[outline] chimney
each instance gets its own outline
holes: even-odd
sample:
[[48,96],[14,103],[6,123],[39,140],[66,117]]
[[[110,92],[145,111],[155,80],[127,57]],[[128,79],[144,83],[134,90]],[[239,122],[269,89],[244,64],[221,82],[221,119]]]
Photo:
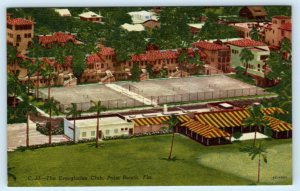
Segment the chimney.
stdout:
[[167,104],[164,104],[163,112],[165,115],[168,111]]

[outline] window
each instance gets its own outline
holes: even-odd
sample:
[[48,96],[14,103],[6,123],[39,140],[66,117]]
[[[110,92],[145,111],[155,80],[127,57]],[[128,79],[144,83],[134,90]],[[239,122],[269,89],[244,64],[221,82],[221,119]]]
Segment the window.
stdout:
[[86,137],[86,132],[82,132],[82,137]]
[[95,137],[95,131],[91,131],[91,136],[94,137]]
[[108,135],[109,135],[110,131],[111,130],[105,130],[105,134]]
[[285,20],[283,20],[282,19],[281,24],[285,24]]
[[125,130],[128,130],[128,128],[125,128]]
[[101,68],[104,68],[104,64],[101,64]]
[[260,64],[258,64],[257,67],[260,68]]
[[121,131],[124,131],[124,128],[121,128]]
[[118,129],[114,129],[114,132],[115,134],[118,133]]
[[281,30],[281,36],[284,36],[285,35],[285,31],[283,30]]

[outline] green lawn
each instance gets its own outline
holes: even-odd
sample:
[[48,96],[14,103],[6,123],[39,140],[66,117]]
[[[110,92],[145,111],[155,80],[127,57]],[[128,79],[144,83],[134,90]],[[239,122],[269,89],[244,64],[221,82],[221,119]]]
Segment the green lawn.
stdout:
[[[256,161],[252,161],[245,153],[239,153],[239,147],[252,144],[252,140],[240,143],[235,143],[230,145],[206,147],[182,135],[176,135],[174,147],[174,155],[177,159],[173,161],[166,161],[168,155],[171,139],[171,135],[161,135],[122,140],[113,140],[102,142],[102,146],[96,149],[93,143],[85,143],[74,145],[53,147],[38,149],[33,151],[29,150],[23,152],[17,151],[8,153],[9,166],[14,167],[11,172],[16,175],[17,180],[9,179],[9,186],[66,186],[125,185],[247,185],[255,183],[256,173]],[[269,163],[262,166],[262,184],[290,184],[292,180],[291,145],[291,140],[271,140],[264,143],[268,150]],[[73,176],[80,177],[88,180],[71,180]],[[284,176],[284,178],[273,180],[272,176]]]

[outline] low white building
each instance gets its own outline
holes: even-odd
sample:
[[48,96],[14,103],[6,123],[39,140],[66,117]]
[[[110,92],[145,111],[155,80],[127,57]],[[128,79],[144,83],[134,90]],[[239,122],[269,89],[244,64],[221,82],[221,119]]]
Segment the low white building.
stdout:
[[121,24],[121,28],[122,28],[130,32],[133,31],[144,31],[145,29],[145,27],[141,24],[130,24],[126,23],[122,25]]
[[81,20],[86,21],[99,23],[102,22],[102,18],[104,18],[99,14],[101,13],[97,14],[91,11],[87,11],[89,12],[85,12],[79,15],[80,19]]
[[132,22],[132,23],[136,24],[143,23],[146,21],[150,20],[154,20],[157,21],[158,19],[156,15],[156,13],[148,11],[142,10],[144,11],[139,11],[131,12],[127,13],[131,16]]
[[[132,122],[128,122],[124,120],[119,117],[115,116],[116,117],[110,117],[100,118],[99,121],[99,139],[109,137],[125,135],[129,135],[134,133],[134,126]],[[75,125],[76,123],[76,141],[84,139],[89,139],[96,138],[96,134],[97,118],[93,118],[91,119],[82,119],[76,120]],[[70,120],[64,119],[64,134],[73,140],[73,120]]]
[[67,9],[55,9],[55,13],[56,11],[60,16],[65,17],[70,17],[71,15],[70,11]]

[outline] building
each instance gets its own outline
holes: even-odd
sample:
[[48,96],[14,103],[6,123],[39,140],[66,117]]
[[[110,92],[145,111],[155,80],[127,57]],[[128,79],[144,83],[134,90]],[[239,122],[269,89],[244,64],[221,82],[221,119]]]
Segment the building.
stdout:
[[264,34],[265,26],[269,25],[268,24],[268,22],[245,22],[241,23],[232,23],[228,25],[231,26],[237,30],[238,34],[241,38],[244,38],[251,39],[251,32],[253,28],[256,28],[258,32],[258,35],[262,38],[260,39],[264,39]]
[[242,8],[239,13],[240,17],[242,17],[250,19],[265,20],[265,19],[267,15],[266,11],[265,11],[264,7],[260,6],[246,6]]
[[126,23],[122,25],[121,24],[121,28],[130,32],[133,31],[138,31],[136,32],[143,31],[145,30],[145,27],[141,24],[130,24]]
[[203,22],[201,23],[191,23],[187,25],[190,27],[190,32],[194,35],[198,33],[204,25],[206,23]]
[[291,34],[292,30],[291,17],[287,16],[273,16],[272,19],[272,23],[268,25],[265,27],[264,42],[271,46],[278,47],[280,47],[281,41],[285,38],[292,40]]
[[[117,116],[113,116],[111,117],[103,117],[99,119],[99,130],[98,134],[100,139],[112,137],[116,137],[124,135],[130,135],[134,134],[134,126],[132,122],[129,122]],[[76,127],[75,133],[76,131],[76,141],[86,139],[94,139],[96,138],[96,134],[97,118],[92,118],[88,119],[77,119],[75,123],[76,124],[75,129]],[[64,134],[73,140],[74,132],[74,123],[72,119],[64,119]]]
[[155,12],[146,11],[142,10],[144,11],[139,11],[131,12],[127,13],[131,16],[132,22],[134,24],[139,24],[144,23],[144,22],[149,20],[153,20],[157,21],[158,19]]
[[12,45],[18,48],[16,49],[22,53],[25,53],[27,48],[31,45],[33,37],[34,37],[34,23],[32,20],[28,20],[23,18],[11,18],[10,15],[7,15],[7,28],[6,26],[7,32],[7,43]]
[[205,74],[210,75],[208,74],[226,73],[230,72],[230,50],[228,46],[223,44],[223,42],[219,40],[219,41],[210,42],[206,41],[201,41],[193,43],[192,46],[197,48],[201,51],[202,51],[205,56],[204,63],[205,70]]
[[93,22],[98,23],[102,22],[102,18],[103,18],[99,13],[99,15],[91,11],[87,11],[89,12],[85,12],[79,15],[80,19],[80,20],[85,21]]
[[56,13],[57,12],[60,16],[65,17],[71,17],[71,14],[69,10],[67,9],[54,9]]
[[[248,39],[241,39],[239,40],[229,41],[228,44],[230,47],[231,52],[230,65],[233,68],[240,66],[246,69],[247,69],[247,74],[253,77],[256,81],[256,85],[261,86],[266,86],[273,85],[274,82],[266,78],[267,70],[268,66],[266,65],[266,61],[270,53],[269,47],[265,44],[262,42],[252,40]],[[240,54],[241,52],[244,48],[249,49],[254,56],[253,60],[249,61],[248,66],[240,60]]]
[[150,19],[152,20],[148,20],[142,23],[142,25],[143,25],[145,29],[150,31],[154,29],[160,28],[160,24],[161,25],[159,21],[155,20],[154,20]]
[[76,45],[81,44],[82,44],[82,42],[76,39],[76,34],[67,32],[56,32],[50,35],[39,35],[38,38],[39,43],[43,46],[47,48],[51,48],[51,45],[54,43],[56,43],[60,45],[60,46],[64,46],[66,43],[70,42]]

